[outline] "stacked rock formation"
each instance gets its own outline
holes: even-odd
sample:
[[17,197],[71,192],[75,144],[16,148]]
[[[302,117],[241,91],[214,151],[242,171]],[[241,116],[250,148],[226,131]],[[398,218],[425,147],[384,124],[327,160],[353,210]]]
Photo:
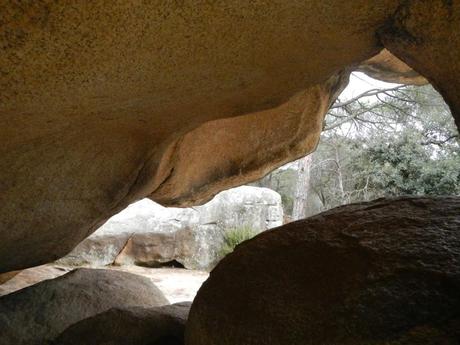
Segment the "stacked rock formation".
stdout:
[[166,208],[147,199],[135,203],[119,214],[113,217],[92,235],[77,246],[70,254],[58,262],[68,265],[90,265],[94,266],[135,264],[152,267],[175,261],[191,269],[210,270],[220,258],[219,254],[226,232],[243,228],[247,228],[257,233],[283,224],[283,210],[280,194],[266,188],[243,186],[220,193],[211,201],[204,205],[191,208]]

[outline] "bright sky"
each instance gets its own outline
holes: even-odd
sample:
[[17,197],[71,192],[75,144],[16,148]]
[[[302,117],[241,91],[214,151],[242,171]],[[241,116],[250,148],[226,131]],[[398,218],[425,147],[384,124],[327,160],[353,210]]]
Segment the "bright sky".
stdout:
[[399,84],[386,83],[369,77],[363,73],[359,72],[354,72],[350,77],[350,83],[340,96],[340,99],[343,100],[352,98],[368,90],[376,88],[390,88],[395,87]]
[[[354,97],[359,95],[368,90],[378,88],[389,88],[396,87],[398,84],[387,83],[382,81],[377,80],[369,77],[365,74],[360,72],[353,72],[350,77],[350,81],[348,85],[339,97],[343,101]],[[296,169],[297,167],[296,161],[285,164],[281,169],[293,168]],[[349,130],[346,127],[344,130],[345,131]]]

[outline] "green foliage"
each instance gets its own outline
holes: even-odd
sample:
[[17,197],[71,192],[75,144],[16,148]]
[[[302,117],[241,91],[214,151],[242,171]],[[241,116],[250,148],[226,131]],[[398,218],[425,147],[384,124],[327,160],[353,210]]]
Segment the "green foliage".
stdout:
[[[312,185],[315,192],[320,195],[325,209],[347,203],[372,199],[384,196],[413,195],[460,195],[460,155],[458,133],[449,110],[439,95],[431,87],[409,88],[403,92],[407,100],[387,98],[383,108],[380,104],[378,115],[369,112],[361,125],[353,131],[354,135],[347,134],[341,129],[323,133],[322,140],[315,155]],[[388,123],[380,123],[379,118],[386,119]],[[361,104],[360,108],[373,107]]]
[[293,197],[285,192],[281,195],[283,209],[286,214],[292,214],[294,201]]
[[361,165],[361,182],[357,178],[356,184],[363,183],[363,173],[371,177],[369,188],[375,189],[376,193],[388,196],[407,195],[447,195],[452,194],[456,195],[460,193],[460,176],[459,171],[460,163],[459,156],[450,156],[436,155],[425,146],[420,145],[417,137],[406,130],[400,137],[394,138],[390,143],[380,138],[362,152]]
[[250,227],[246,226],[242,226],[240,227],[231,229],[225,232],[224,236],[224,240],[222,246],[218,255],[222,258],[234,251],[237,245],[241,244],[243,242],[252,238],[257,235],[256,231]]
[[[458,132],[449,109],[439,94],[431,86],[400,88],[393,92],[385,92],[376,99],[363,99],[332,110],[326,118],[321,139],[313,158],[308,196],[309,214],[324,210],[347,203],[370,200],[384,196],[413,195],[460,195],[460,146]],[[286,214],[291,214],[297,175],[295,168],[284,167],[277,170],[260,181],[264,186],[276,190],[281,194]]]

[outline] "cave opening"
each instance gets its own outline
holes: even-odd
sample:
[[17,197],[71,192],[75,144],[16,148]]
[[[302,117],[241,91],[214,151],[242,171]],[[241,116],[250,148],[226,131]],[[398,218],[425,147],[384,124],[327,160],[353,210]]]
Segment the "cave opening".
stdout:
[[[361,295],[350,294],[350,300],[359,299],[360,307],[344,302],[346,313],[352,314],[369,329],[376,327],[378,336],[405,339],[413,336],[391,329],[393,324],[408,328],[420,321],[409,317],[415,302],[427,310],[427,323],[446,339],[456,339],[456,320],[452,311],[460,306],[457,291],[450,288],[451,280],[427,272],[400,276],[394,272],[389,280],[368,267],[368,248],[350,251],[348,240],[342,243],[343,237],[361,238],[374,246],[376,235],[396,248],[395,256],[423,245],[433,236],[433,247],[453,236],[455,210],[460,192],[460,163],[459,136],[450,109],[432,86],[410,86],[381,82],[359,73],[353,73],[349,85],[332,105],[323,122],[322,134],[315,151],[307,156],[286,164],[257,181],[221,192],[206,204],[185,208],[164,207],[148,198],[135,202],[110,219],[66,256],[53,263],[13,274],[0,289],[0,296],[28,288],[31,284],[62,276],[70,280],[72,271],[85,272],[87,266],[103,271],[134,274],[153,281],[169,302],[198,301],[193,321],[208,324],[208,317],[219,319],[220,307],[251,313],[265,306],[248,307],[249,300],[257,304],[260,295],[252,293],[259,287],[258,279],[264,282],[261,296],[275,299],[275,305],[285,305],[291,308],[289,317],[305,310],[318,313],[302,291],[290,290],[291,286],[301,286],[332,310],[327,303],[337,298],[335,288],[348,289],[347,284],[356,285]],[[223,291],[235,282],[235,291],[224,292],[232,298],[216,300],[217,310],[212,305],[200,316],[200,308],[210,300],[208,289]],[[316,334],[314,327],[301,322],[295,330],[303,340],[312,335],[324,339],[330,334]],[[362,222],[340,214],[340,206],[364,217]],[[184,340],[171,336],[158,339],[158,344],[182,344]],[[325,241],[317,247],[308,245],[303,236],[311,229],[316,242]],[[447,322],[439,330],[432,324],[433,315]],[[441,206],[446,201],[445,219],[436,219]],[[401,229],[403,238],[397,240],[387,234]],[[283,231],[291,232],[287,240],[281,236],[280,247],[276,238]],[[369,284],[363,287],[349,279],[355,276]],[[351,323],[345,327],[358,335],[361,330]],[[274,242],[267,246],[257,246],[258,241],[270,241],[273,236]],[[391,311],[400,305],[404,306],[396,318]],[[236,326],[234,334],[244,334],[247,329]],[[233,272],[244,272],[243,279],[233,276]],[[250,260],[242,262],[240,258],[245,251]],[[389,326],[379,324],[383,314]],[[286,320],[267,321],[277,326]],[[287,243],[288,252],[277,253]],[[399,243],[407,244],[410,248],[398,248]],[[374,275],[382,280],[368,282]],[[246,269],[248,265],[254,270],[254,276]],[[331,239],[318,237],[325,232]],[[331,331],[331,338],[342,336]],[[290,243],[297,235],[301,240]],[[369,269],[373,274],[362,276]],[[222,266],[229,274],[222,274]],[[434,282],[426,283],[426,276]],[[208,275],[219,264],[219,269]],[[258,321],[250,327],[259,327]],[[373,213],[369,221],[364,218]]]
[[[446,0],[264,1],[79,1],[9,1],[0,4],[0,119],[0,344],[127,344],[175,343],[188,345],[289,344],[459,345],[460,341],[460,223],[459,136],[451,115],[460,127],[459,61],[460,39],[460,2]],[[377,86],[361,73],[398,84]],[[352,71],[351,93],[342,92]],[[449,108],[427,81],[442,94]]]
[[[324,119],[321,137],[315,151],[307,156],[278,168],[259,180],[246,185],[221,192],[205,205],[186,208],[163,207],[149,199],[144,199],[129,206],[111,219],[92,235],[75,248],[72,253],[58,262],[67,265],[79,264],[96,266],[135,265],[145,273],[150,269],[183,269],[200,272],[203,281],[220,260],[240,244],[269,229],[300,219],[307,218],[336,207],[386,197],[411,196],[455,196],[460,194],[460,157],[458,132],[449,108],[436,90],[429,85],[414,86],[382,82],[359,72],[353,72],[348,85],[333,104]],[[196,293],[197,284],[191,283],[191,293]]]
[[430,85],[416,86],[387,83],[369,77],[362,73],[356,72],[350,76],[350,82],[326,115],[320,140],[314,152],[294,162],[289,163],[277,169],[258,181],[254,185],[272,188],[282,195],[284,211],[288,220],[295,220],[305,218],[338,206],[356,202],[364,202],[383,197],[393,197],[405,195],[422,196],[460,195],[460,176],[458,172],[460,165],[460,151],[458,131],[450,110],[440,94]]

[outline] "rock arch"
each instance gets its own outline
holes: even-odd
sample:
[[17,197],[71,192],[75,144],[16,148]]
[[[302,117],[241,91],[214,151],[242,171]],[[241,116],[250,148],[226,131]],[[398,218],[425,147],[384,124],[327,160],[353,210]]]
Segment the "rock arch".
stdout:
[[[0,90],[0,141],[0,273],[45,263],[64,255],[109,217],[128,204],[146,195],[165,204],[183,205],[204,201],[220,190],[259,177],[273,168],[314,149],[321,127],[322,118],[339,90],[345,85],[348,71],[366,66],[384,47],[426,77],[445,97],[459,123],[460,99],[457,90],[459,72],[458,55],[460,44],[460,5],[450,1],[352,1],[284,1],[218,2],[196,1],[139,3],[127,1],[114,2],[109,8],[103,0],[67,7],[63,1],[19,3],[10,0],[0,7]],[[373,70],[389,78],[420,78],[399,61],[395,65],[379,63],[376,57],[372,62]]]

